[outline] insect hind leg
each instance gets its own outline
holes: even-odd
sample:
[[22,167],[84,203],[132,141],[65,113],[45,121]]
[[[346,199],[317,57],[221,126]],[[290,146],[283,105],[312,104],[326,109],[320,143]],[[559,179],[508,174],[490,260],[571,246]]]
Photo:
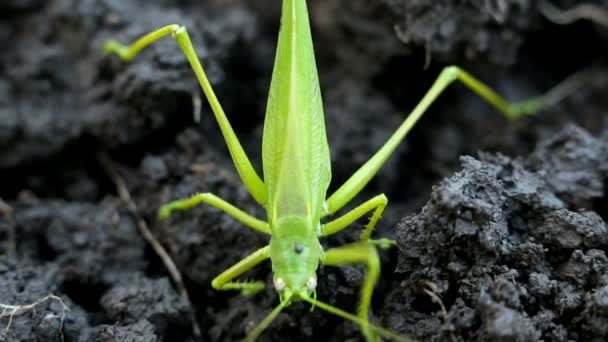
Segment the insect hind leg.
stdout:
[[142,37],[130,45],[125,45],[113,40],[106,41],[103,47],[104,52],[108,54],[115,54],[125,61],[130,61],[143,49],[157,40],[169,35],[173,37],[188,60],[196,76],[203,91],[214,114],[227,145],[234,164],[242,180],[249,192],[259,204],[265,205],[267,199],[266,186],[255,170],[250,160],[246,154],[226,116],[220,103],[215,94],[198,57],[185,27],[174,24],[158,29]]
[[437,99],[449,85],[457,81],[464,85],[502,113],[507,119],[514,119],[522,116],[536,113],[547,105],[547,100],[544,95],[532,98],[519,102],[509,102],[484,83],[475,78],[470,74],[456,66],[447,66],[441,73],[422,99],[383,146],[340,187],[326,200],[326,214],[332,214],[344,207],[355,196],[361,191],[376,174],[427,110]]

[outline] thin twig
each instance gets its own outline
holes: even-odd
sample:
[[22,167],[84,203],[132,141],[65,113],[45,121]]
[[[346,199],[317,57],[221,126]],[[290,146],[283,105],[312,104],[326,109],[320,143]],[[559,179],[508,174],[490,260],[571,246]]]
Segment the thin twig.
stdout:
[[[106,154],[100,153],[98,157],[101,164],[115,185],[120,198],[125,204],[137,221],[137,226],[141,233],[154,250],[156,254],[160,257],[181,296],[183,297],[194,312],[194,308],[187,291],[182,276],[175,263],[169,254],[152,233],[145,222],[138,213],[138,209],[129,192],[123,179],[117,171],[115,164]],[[194,315],[192,318],[194,337],[201,338],[201,331]]]
[[549,1],[544,0],[539,2],[539,12],[551,22],[562,25],[567,25],[579,20],[588,20],[603,26],[608,26],[608,10],[602,7],[591,4],[581,4],[567,10],[560,9],[549,2]]
[[431,282],[427,281],[417,282],[404,281],[399,285],[404,288],[411,288],[416,291],[421,290],[428,296],[432,299],[431,300],[440,306],[442,316],[445,321],[447,315],[447,311],[445,306],[438,294],[439,290],[435,284]]
[[8,323],[4,331],[9,331],[11,325],[15,316],[24,313],[28,311],[34,311],[36,307],[50,300],[55,300],[59,302],[62,306],[62,310],[60,327],[60,331],[62,342],[64,338],[63,333],[63,327],[66,314],[70,311],[69,307],[65,304],[61,298],[53,294],[49,294],[49,295],[34,302],[30,304],[13,305],[3,304],[0,303],[0,309],[3,309],[0,313],[0,319],[8,317]]
[[[436,284],[429,281],[415,282],[403,281],[399,286],[406,288],[411,288],[415,291],[422,290],[423,293],[431,298],[431,301],[439,305],[441,312],[441,316],[443,320],[444,324],[447,323],[448,313],[446,308],[439,294],[439,290]],[[450,332],[450,339],[456,342],[456,338],[453,333],[454,332]]]
[[429,296],[433,302],[434,302],[439,305],[441,310],[442,316],[445,323],[445,321],[447,317],[447,311],[443,302],[437,293],[427,288],[423,288],[423,292]]

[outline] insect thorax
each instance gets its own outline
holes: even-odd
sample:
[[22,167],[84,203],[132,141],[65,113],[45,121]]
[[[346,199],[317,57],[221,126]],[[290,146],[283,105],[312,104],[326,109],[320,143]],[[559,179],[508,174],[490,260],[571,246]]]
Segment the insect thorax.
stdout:
[[[275,281],[275,285],[280,292],[283,288],[295,291],[303,291],[307,292],[310,288],[311,279],[313,279],[316,286],[316,272],[322,252],[322,247],[315,232],[303,218],[295,216],[279,219],[280,227],[274,227],[273,231],[273,235],[270,242],[270,257],[273,269]],[[278,278],[283,284],[283,286],[276,286]]]

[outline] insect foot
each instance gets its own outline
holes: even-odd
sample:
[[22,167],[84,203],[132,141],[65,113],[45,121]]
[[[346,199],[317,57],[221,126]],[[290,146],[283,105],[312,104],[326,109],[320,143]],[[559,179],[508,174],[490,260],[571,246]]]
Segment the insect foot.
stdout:
[[388,249],[392,247],[397,246],[397,244],[395,240],[384,238],[380,239],[376,239],[368,240],[367,243],[373,246],[375,246],[384,249]]

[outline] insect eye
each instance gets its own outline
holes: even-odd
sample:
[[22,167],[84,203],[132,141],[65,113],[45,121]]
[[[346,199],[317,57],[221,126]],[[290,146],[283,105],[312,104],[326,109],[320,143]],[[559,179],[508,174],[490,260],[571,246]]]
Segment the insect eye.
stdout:
[[303,246],[301,244],[297,244],[297,242],[294,247],[294,252],[297,254],[301,254],[303,251]]
[[278,291],[282,291],[285,287],[286,284],[282,278],[276,278],[274,281],[274,285],[276,290]]
[[317,283],[317,282],[316,278],[312,277],[310,277],[307,281],[306,285],[309,290],[313,290],[316,289]]

